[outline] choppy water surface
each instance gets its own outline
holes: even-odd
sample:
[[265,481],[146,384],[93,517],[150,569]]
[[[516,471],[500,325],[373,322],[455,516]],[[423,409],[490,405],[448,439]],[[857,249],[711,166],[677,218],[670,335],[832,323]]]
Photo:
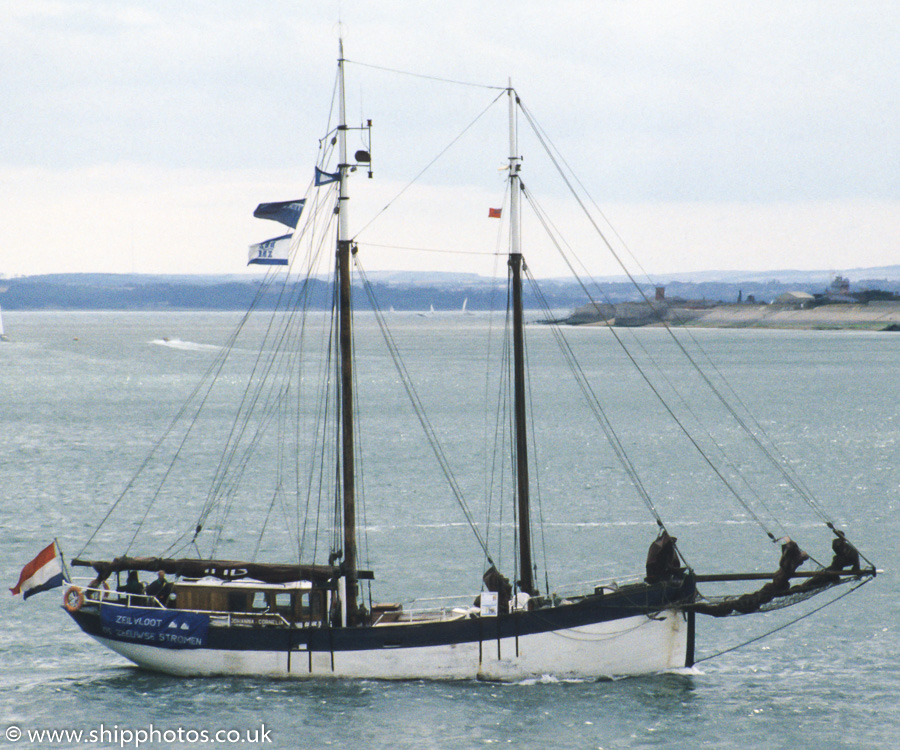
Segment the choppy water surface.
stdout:
[[[698,621],[698,665],[694,672],[608,682],[560,682],[552,678],[515,685],[460,683],[299,682],[237,679],[182,680],[140,672],[80,634],[60,609],[58,591],[3,604],[1,681],[4,727],[84,730],[83,738],[31,744],[0,733],[1,746],[135,747],[131,730],[255,732],[265,726],[270,747],[479,747],[495,745],[564,748],[886,748],[900,740],[898,538],[900,339],[895,333],[703,331],[685,343],[702,360],[707,353],[832,517],[885,573],[859,592],[735,652],[726,650],[776,629],[829,599],[765,616]],[[68,555],[78,552],[227,338],[238,316],[221,313],[6,313],[10,343],[0,345],[3,576],[11,587],[24,563],[56,535]],[[406,601],[414,596],[476,591],[484,562],[426,447],[370,318],[360,317],[357,330],[366,485],[366,541],[377,576],[376,599]],[[651,515],[625,481],[554,351],[550,328],[528,327],[538,457],[534,467],[545,526],[539,556],[549,569],[541,587],[638,571],[655,527]],[[566,332],[659,511],[698,571],[773,568],[778,553],[744,509],[718,513],[730,500],[626,363],[607,331],[585,329]],[[477,519],[484,519],[485,446],[492,443],[496,385],[486,373],[485,357],[499,352],[499,338],[488,339],[487,316],[397,316],[393,322],[397,340]],[[750,454],[730,420],[694,399],[703,389],[662,330],[627,332],[629,347],[663,393],[677,386],[691,406],[674,399],[673,408],[711,454],[737,446],[735,465],[771,488],[753,508],[777,534],[790,533],[819,559],[828,559],[829,539],[820,519]],[[182,496],[160,499],[162,516],[146,534],[146,553],[166,547],[172,529],[192,522],[183,509],[205,498],[206,487],[184,487]],[[238,531],[223,540],[223,554],[249,554],[256,542],[239,531],[257,528],[257,510],[240,498],[233,511]],[[125,516],[99,540],[100,548],[128,543],[139,515]],[[512,518],[494,516],[499,560],[511,566],[511,548],[499,535]],[[275,560],[280,542],[274,534],[260,550]],[[250,747],[245,735],[210,746]],[[190,746],[177,740],[146,742],[143,747]],[[87,739],[102,727],[108,732],[101,742]]]

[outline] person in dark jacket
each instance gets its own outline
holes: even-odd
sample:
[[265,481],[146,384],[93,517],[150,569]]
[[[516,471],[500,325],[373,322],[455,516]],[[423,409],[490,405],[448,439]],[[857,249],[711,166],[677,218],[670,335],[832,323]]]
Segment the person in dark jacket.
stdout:
[[165,606],[169,587],[163,569],[157,572],[157,578],[147,586],[145,592],[147,596],[156,599]]
[[834,571],[841,571],[849,567],[853,573],[860,573],[860,559],[859,554],[855,547],[848,541],[842,531],[835,531],[836,537],[832,542],[833,558],[831,563],[828,569]]
[[131,570],[128,574],[125,585],[117,588],[117,592],[124,594],[131,595],[133,604],[140,603],[133,598],[144,594],[144,587],[139,579],[137,571]]
[[782,554],[779,563],[779,568],[773,579],[774,588],[779,593],[786,590],[790,587],[790,579],[796,571],[810,556],[798,546],[799,545],[788,537],[786,537],[782,547]]
[[678,537],[671,537],[664,528],[648,550],[646,565],[646,582],[651,584],[670,580],[681,576],[683,571],[675,545]]

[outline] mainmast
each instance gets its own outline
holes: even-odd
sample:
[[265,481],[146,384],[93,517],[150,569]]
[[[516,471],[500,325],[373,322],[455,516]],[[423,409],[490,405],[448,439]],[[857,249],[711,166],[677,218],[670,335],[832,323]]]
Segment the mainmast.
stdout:
[[523,264],[520,245],[520,222],[519,218],[521,158],[518,154],[516,130],[516,110],[517,98],[510,82],[508,90],[510,150],[509,164],[510,198],[510,250],[509,255],[510,281],[512,288],[514,405],[516,449],[515,453],[520,564],[519,589],[530,595],[537,595],[533,579],[531,545],[526,402],[524,351],[524,331],[521,275]]
[[339,341],[341,376],[340,380],[342,488],[343,514],[343,571],[345,579],[344,612],[347,624],[355,624],[357,619],[358,575],[356,532],[355,486],[355,457],[351,298],[350,268],[351,242],[349,238],[347,179],[350,166],[347,157],[347,130],[345,104],[343,43],[340,39],[339,74],[339,122],[338,126],[339,176],[338,220],[336,250],[339,291]]

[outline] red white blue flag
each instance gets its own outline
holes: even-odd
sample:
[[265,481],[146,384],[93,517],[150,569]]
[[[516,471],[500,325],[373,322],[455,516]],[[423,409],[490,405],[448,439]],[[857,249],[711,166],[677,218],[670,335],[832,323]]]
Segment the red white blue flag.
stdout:
[[34,559],[24,566],[20,575],[19,580],[15,587],[10,589],[13,595],[22,594],[24,599],[43,591],[63,586],[64,578],[61,560],[55,540],[39,553]]

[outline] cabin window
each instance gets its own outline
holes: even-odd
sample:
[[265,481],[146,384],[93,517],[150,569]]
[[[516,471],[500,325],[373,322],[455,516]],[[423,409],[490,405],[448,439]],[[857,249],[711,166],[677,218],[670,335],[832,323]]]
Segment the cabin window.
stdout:
[[292,595],[288,592],[279,592],[274,594],[273,598],[274,600],[274,605],[277,610],[285,614],[290,614],[292,603]]
[[251,607],[253,611],[264,611],[268,609],[268,603],[264,592],[260,591],[253,592],[252,606]]

